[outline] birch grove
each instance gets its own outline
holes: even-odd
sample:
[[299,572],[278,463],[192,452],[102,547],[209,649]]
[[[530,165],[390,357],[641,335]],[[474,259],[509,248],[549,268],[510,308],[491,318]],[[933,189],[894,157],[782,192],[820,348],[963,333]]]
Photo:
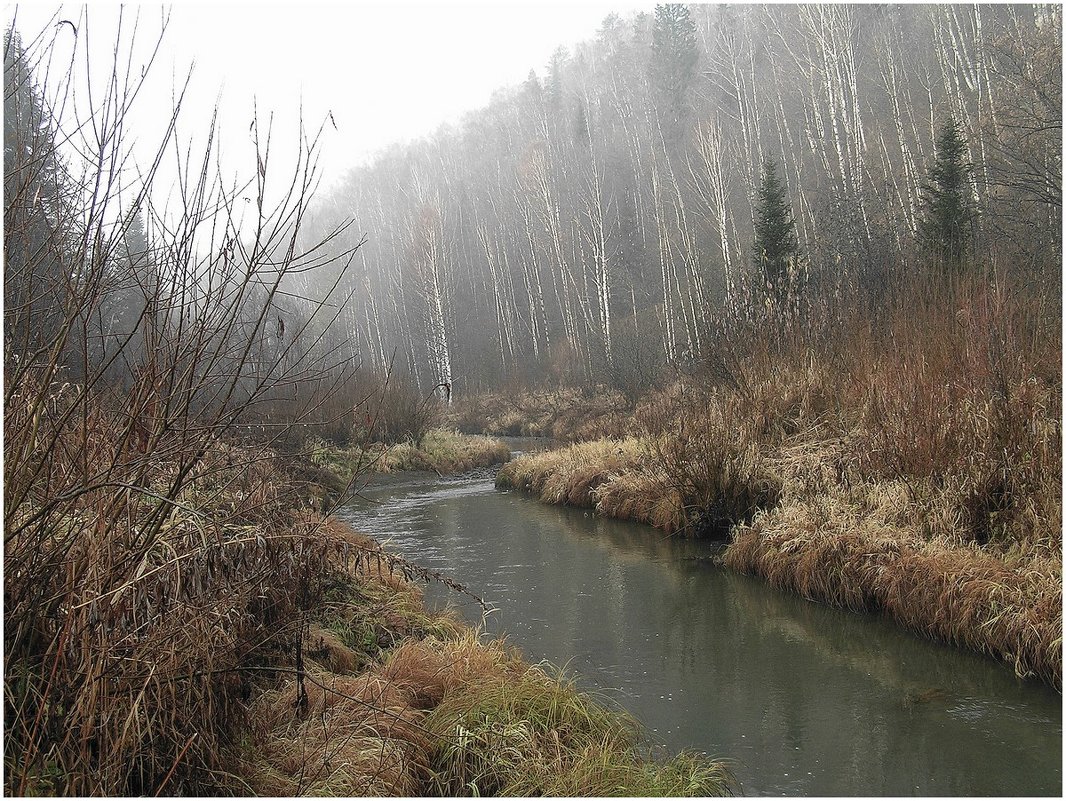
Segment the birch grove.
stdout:
[[949,118],[956,118],[969,148],[982,258],[989,269],[1023,271],[1032,284],[1055,274],[1061,261],[1061,8],[1057,6],[697,6],[659,7],[654,14],[606,18],[596,39],[554,53],[542,75],[497,92],[489,104],[423,141],[393,148],[340,182],[315,213],[325,219],[347,214],[357,221],[346,237],[368,239],[350,276],[351,304],[334,334],[370,364],[404,364],[423,389],[447,383],[458,393],[474,393],[507,381],[608,382],[617,364],[641,358],[662,367],[700,356],[708,325],[752,301],[753,196],[763,162],[774,162],[787,189],[811,286],[841,288],[913,269],[922,191],[937,129]]

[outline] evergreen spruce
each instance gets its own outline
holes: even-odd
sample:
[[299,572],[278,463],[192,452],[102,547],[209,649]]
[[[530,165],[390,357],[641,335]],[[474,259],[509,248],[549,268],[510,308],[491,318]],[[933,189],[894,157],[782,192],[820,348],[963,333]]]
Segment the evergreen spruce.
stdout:
[[762,179],[757,193],[755,231],[753,253],[756,268],[770,297],[779,300],[785,300],[788,296],[799,255],[799,249],[791,207],[783,184],[778,177],[775,164],[768,160],[764,166]]
[[74,215],[69,205],[73,190],[57,148],[53,120],[34,81],[22,42],[17,33],[10,29],[4,35],[4,343],[13,353],[28,354],[42,343],[50,342],[64,315],[64,302],[72,273],[70,227]]
[[949,118],[937,136],[935,160],[929,171],[928,181],[923,185],[923,217],[919,230],[919,240],[923,250],[938,265],[949,272],[956,272],[962,267],[972,246],[972,233],[975,216],[970,184],[971,166],[966,160],[966,143],[955,120]]
[[695,76],[699,57],[699,51],[696,28],[688,8],[682,4],[656,5],[652,35],[652,55],[649,71],[652,84],[656,91],[657,102],[669,127],[678,126],[686,111],[686,94]]

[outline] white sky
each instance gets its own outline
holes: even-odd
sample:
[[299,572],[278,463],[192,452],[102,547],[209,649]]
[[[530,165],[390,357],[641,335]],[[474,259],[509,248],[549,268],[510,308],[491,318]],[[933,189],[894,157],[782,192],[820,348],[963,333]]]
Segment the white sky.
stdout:
[[[179,3],[172,6],[171,22],[147,92],[139,100],[133,124],[146,144],[156,138],[153,129],[170,115],[172,76],[182,76],[195,61],[194,77],[179,132],[185,140],[203,134],[216,98],[220,98],[223,158],[229,171],[248,175],[255,169],[248,131],[255,97],[262,118],[275,111],[278,141],[271,159],[284,160],[284,147],[294,148],[301,97],[306,122],[315,128],[332,111],[338,130],[327,124],[320,161],[326,186],[388,144],[429,134],[444,122],[457,120],[463,112],[485,106],[494,90],[523,81],[532,67],[542,78],[552,50],[594,37],[604,17],[612,11],[626,17],[638,10],[652,11],[655,3],[612,3],[374,4],[362,3]],[[90,2],[86,26],[80,5],[18,4],[16,26],[26,39],[44,28],[55,11],[79,25],[79,44],[91,41],[93,54],[109,59],[118,4]],[[158,34],[161,6],[140,5],[142,49]],[[5,28],[16,14],[16,5],[5,6]],[[126,25],[132,23],[137,6],[126,8]],[[74,43],[69,26],[54,29]],[[58,47],[59,58],[69,58],[70,48]]]

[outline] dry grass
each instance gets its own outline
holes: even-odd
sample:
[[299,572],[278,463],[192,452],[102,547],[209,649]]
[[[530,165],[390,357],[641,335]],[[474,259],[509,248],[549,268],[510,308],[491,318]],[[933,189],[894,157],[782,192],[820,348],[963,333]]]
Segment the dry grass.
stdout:
[[[685,755],[661,764],[638,754],[639,730],[628,717],[574,690],[572,686],[525,662],[517,651],[498,640],[485,643],[471,630],[451,626],[438,637],[418,633],[375,655],[326,638],[331,663],[361,664],[358,675],[332,670],[319,661],[321,628],[305,640],[305,675],[302,684],[291,675],[259,692],[248,704],[249,731],[233,753],[238,786],[255,793],[273,795],[433,795],[444,794],[695,795],[722,794],[733,786],[724,764]],[[363,570],[359,579],[332,591],[334,598],[355,609],[384,589],[417,599],[411,585]]]
[[[771,437],[773,467],[783,478],[781,505],[737,530],[725,560],[731,567],[765,576],[772,583],[826,603],[881,612],[914,631],[993,655],[1009,663],[1020,676],[1035,676],[1062,688],[1061,402],[1057,336],[1033,330],[1021,304],[982,284],[958,287],[949,299],[955,315],[918,303],[889,320],[881,333],[868,329],[846,346],[835,368],[808,366],[798,378],[787,357],[766,358],[761,372],[792,388],[792,408],[822,410],[815,414],[777,414],[779,434]],[[834,389],[837,401],[825,402]]]
[[747,519],[758,509],[776,503],[779,480],[765,468],[758,449],[738,447],[736,441],[705,433],[671,439],[661,434],[621,440],[595,440],[528,456],[506,464],[497,475],[497,487],[529,491],[546,503],[591,507],[604,516],[646,523],[669,532],[685,530],[698,536],[707,535],[740,519]]
[[472,671],[466,662],[461,673],[445,666],[443,674],[456,683],[427,718],[427,726],[441,737],[433,754],[433,792],[442,795],[558,796],[606,796],[725,795],[732,790],[732,778],[723,763],[682,755],[664,763],[651,762],[638,754],[639,729],[629,717],[577,691],[572,684],[543,667],[524,664],[516,654],[498,646],[490,653],[491,661]]
[[510,457],[510,450],[500,441],[489,437],[463,434],[442,429],[433,429],[424,434],[420,446],[410,441],[388,446],[380,443],[343,448],[317,438],[306,441],[304,448],[313,463],[331,472],[345,483],[355,475],[373,471],[385,473],[408,471],[424,471],[442,474],[454,474],[506,462]]
[[850,499],[824,497],[791,503],[758,518],[752,526],[737,529],[724,561],[733,569],[760,574],[775,586],[792,590],[807,598],[858,610],[883,613],[912,630],[996,656],[1012,665],[1019,676],[1037,676],[1060,688],[1062,680],[1062,590],[1061,559],[1049,553],[1019,550],[1009,555],[996,555],[978,546],[917,537],[913,527],[896,525]]
[[[311,509],[292,503],[303,495],[268,449],[237,448],[209,437],[191,438],[187,431],[161,436],[146,463],[113,454],[124,446],[112,427],[123,423],[104,407],[90,406],[94,424],[79,434],[59,436],[48,453],[22,455],[18,474],[9,463],[5,528],[5,665],[7,789],[12,793],[95,794],[181,793],[213,786],[223,766],[219,756],[225,740],[244,720],[238,697],[249,687],[249,667],[293,638],[304,610],[319,594],[317,575],[308,568],[356,558],[364,547],[323,523]],[[5,421],[9,444],[45,447],[52,427],[63,425],[63,397],[35,415],[36,440],[10,434],[32,413],[17,392],[8,401]],[[101,470],[101,478],[87,486],[77,481],[85,458]],[[10,493],[25,492],[15,507]]]
[[912,630],[998,656],[1024,676],[1037,676],[1061,688],[1062,660],[1061,346],[1057,331],[1041,329],[1005,286],[973,277],[946,291],[913,292],[876,320],[857,314],[808,336],[756,329],[718,341],[712,375],[678,384],[641,402],[636,413],[641,435],[616,454],[611,442],[591,443],[520,459],[501,470],[499,486],[527,489],[548,502],[594,505],[598,512],[696,536],[733,536],[726,563],[816,600],[886,614]]
[[496,485],[502,489],[517,489],[530,492],[546,503],[590,507],[607,516],[647,523],[669,531],[677,530],[685,525],[684,501],[661,470],[655,470],[645,442],[632,438],[620,440],[594,440],[523,457],[503,465],[497,476]]
[[596,439],[624,437],[629,431],[632,418],[626,399],[618,392],[602,387],[584,391],[574,388],[563,388],[548,390],[520,390],[484,394],[460,399],[448,416],[448,421],[462,432],[506,436],[550,437],[561,440],[577,442]]

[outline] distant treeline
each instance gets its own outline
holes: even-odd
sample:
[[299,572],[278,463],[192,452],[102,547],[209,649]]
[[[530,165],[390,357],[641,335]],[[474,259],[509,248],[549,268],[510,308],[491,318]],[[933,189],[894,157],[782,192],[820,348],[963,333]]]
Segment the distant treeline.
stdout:
[[[633,370],[683,364],[705,352],[709,332],[725,315],[752,315],[766,304],[753,254],[754,225],[763,165],[773,163],[794,217],[798,252],[795,286],[830,303],[856,297],[872,302],[898,279],[928,266],[920,235],[938,133],[957,121],[974,212],[966,269],[1011,272],[1013,284],[1046,292],[1058,309],[1061,251],[1061,8],[1056,6],[980,5],[891,6],[855,5],[773,6],[667,5],[625,20],[611,14],[593,41],[555,52],[543,74],[498,92],[490,104],[426,139],[389,150],[367,167],[354,170],[312,210],[303,235],[315,242],[347,218],[355,223],[335,244],[348,247],[368,237],[342,284],[351,295],[329,337],[368,365],[405,364],[424,391],[444,383],[465,395],[501,381],[632,382]],[[309,281],[299,292],[317,295]]]

